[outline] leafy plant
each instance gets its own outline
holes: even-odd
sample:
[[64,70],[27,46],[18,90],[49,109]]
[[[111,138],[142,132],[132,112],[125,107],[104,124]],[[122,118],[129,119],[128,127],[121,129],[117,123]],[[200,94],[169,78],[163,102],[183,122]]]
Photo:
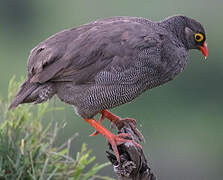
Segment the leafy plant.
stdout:
[[[77,133],[72,136],[63,144],[59,146],[54,145],[59,131],[65,127],[65,123],[57,123],[52,119],[47,126],[43,126],[42,121],[44,115],[50,111],[61,110],[61,108],[49,108],[48,103],[37,105],[37,111],[34,111],[31,106],[25,104],[13,110],[8,111],[8,102],[10,102],[14,96],[17,89],[20,83],[15,81],[15,76],[10,80],[9,85],[8,100],[4,101],[0,99],[0,179],[5,180],[50,180],[54,179],[75,180],[101,179],[110,180],[112,178],[96,175],[99,171],[110,163],[106,163],[99,165],[94,163],[96,157],[91,155],[91,151],[86,149],[86,144],[83,144],[81,150],[77,155],[75,159],[70,156],[70,144],[77,135]],[[89,165],[91,170],[85,171],[87,166],[89,170]]]

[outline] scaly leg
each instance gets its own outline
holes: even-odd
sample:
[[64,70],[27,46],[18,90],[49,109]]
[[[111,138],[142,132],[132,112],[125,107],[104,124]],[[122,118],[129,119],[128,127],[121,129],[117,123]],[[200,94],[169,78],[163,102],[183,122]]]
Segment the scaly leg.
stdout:
[[136,120],[134,119],[129,118],[123,119],[122,119],[119,117],[115,115],[107,110],[102,110],[100,113],[106,118],[110,120],[112,124],[116,125],[118,129],[121,129],[124,125],[125,122],[129,123],[133,123],[136,127]]
[[111,145],[114,152],[118,161],[119,162],[120,162],[120,158],[117,146],[125,143],[128,142],[133,144],[140,149],[142,148],[141,146],[132,140],[126,139],[123,138],[130,138],[130,135],[123,133],[116,135],[113,134],[105,128],[98,122],[94,119],[83,119],[87,122],[93,127],[95,128],[96,132],[98,132],[102,134],[108,140]]
[[138,130],[136,126],[137,124],[136,125],[136,120],[134,119],[128,118],[122,119],[119,117],[113,114],[107,110],[103,110],[99,113],[101,113],[103,117],[103,119],[106,118],[110,120],[112,124],[111,123],[111,127],[114,127],[114,124],[119,130],[126,124],[128,124],[131,128],[134,133],[139,139],[140,141],[144,142],[144,139],[142,135],[139,130]]
[[[104,119],[105,118],[103,114],[102,114],[99,120],[99,123],[101,123]],[[90,136],[95,136],[99,134],[99,132],[98,131],[94,131]]]
[[[99,113],[101,113],[101,116],[99,122],[100,123],[106,118],[111,121],[111,127],[113,128],[115,126],[120,130],[124,125],[125,122],[129,124],[130,123],[128,122],[133,123],[134,128],[135,126],[134,131],[136,127],[136,121],[135,119],[125,118],[127,119],[122,119],[119,117],[106,110],[103,110]],[[100,133],[96,131],[94,132],[89,136],[95,136],[99,134]]]

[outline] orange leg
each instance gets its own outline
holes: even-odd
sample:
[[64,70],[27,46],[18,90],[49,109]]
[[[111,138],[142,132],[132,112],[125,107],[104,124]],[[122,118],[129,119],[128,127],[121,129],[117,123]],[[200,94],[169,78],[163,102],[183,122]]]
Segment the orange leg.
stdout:
[[[105,118],[103,114],[102,114],[99,120],[99,123],[101,123],[104,119]],[[95,136],[99,134],[99,133],[100,132],[96,131],[94,132],[89,136]]]
[[134,144],[137,147],[141,149],[141,146],[132,140],[126,139],[123,138],[130,138],[130,135],[125,133],[123,133],[116,135],[113,134],[105,128],[98,122],[94,119],[83,119],[87,122],[93,127],[95,128],[96,132],[98,132],[102,134],[108,140],[111,145],[114,152],[118,161],[119,162],[120,162],[120,158],[117,146],[123,144],[127,142]]
[[106,118],[110,120],[113,126],[114,125],[115,125],[119,128],[117,129],[121,129],[124,125],[125,122],[129,123],[133,123],[134,126],[136,126],[136,120],[134,119],[129,118],[123,119],[122,119],[119,117],[113,114],[107,110],[102,110],[100,113]]
[[[106,118],[111,121],[111,127],[113,128],[115,125],[119,130],[123,128],[125,124],[129,124],[129,125],[134,133],[139,139],[140,141],[144,142],[144,140],[143,136],[137,128],[136,125],[136,120],[134,119],[128,118],[122,119],[119,117],[113,114],[107,110],[103,110],[99,113],[101,113],[101,117],[99,121],[99,123],[100,123]],[[95,136],[100,133],[96,131],[89,136]]]
[[106,118],[110,120],[111,122],[115,124],[119,121],[121,120],[121,118],[113,114],[107,110],[102,110],[100,113]]
[[[100,123],[106,118],[111,121],[112,125],[111,123],[112,127],[117,124],[121,121],[121,118],[117,116],[106,110],[103,110],[99,113],[101,113],[101,116],[99,122]],[[94,132],[89,136],[95,136],[100,133],[96,131]]]

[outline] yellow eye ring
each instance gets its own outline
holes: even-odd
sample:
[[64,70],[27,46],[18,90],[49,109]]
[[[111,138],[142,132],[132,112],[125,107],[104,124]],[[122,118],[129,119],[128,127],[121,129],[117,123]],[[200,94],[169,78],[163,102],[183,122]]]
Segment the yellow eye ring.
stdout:
[[203,41],[204,37],[201,33],[196,33],[194,37],[197,42],[199,42]]

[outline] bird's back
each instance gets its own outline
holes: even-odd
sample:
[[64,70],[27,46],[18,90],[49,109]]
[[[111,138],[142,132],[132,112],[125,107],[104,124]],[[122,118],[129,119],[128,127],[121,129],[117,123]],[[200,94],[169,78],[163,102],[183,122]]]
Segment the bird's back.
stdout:
[[[115,56],[134,56],[135,51],[146,45],[143,38],[146,37],[152,37],[148,45],[149,46],[155,40],[155,33],[152,27],[152,22],[144,19],[124,17],[116,17],[97,21],[75,28],[63,31],[56,34],[42,42],[32,50],[28,62],[28,75],[32,82],[38,82],[43,83],[50,80],[55,81],[76,81],[74,80],[80,81],[79,77],[75,77],[75,72],[80,76],[85,73],[80,73],[79,70],[94,64],[94,72],[100,71],[100,69],[105,65],[97,65],[101,61],[107,60],[107,62],[102,62],[106,65],[111,62],[112,58]],[[92,68],[87,70],[89,75]],[[68,71],[73,71],[71,76]],[[151,23],[151,27],[147,25]],[[66,72],[62,71],[64,68]]]

